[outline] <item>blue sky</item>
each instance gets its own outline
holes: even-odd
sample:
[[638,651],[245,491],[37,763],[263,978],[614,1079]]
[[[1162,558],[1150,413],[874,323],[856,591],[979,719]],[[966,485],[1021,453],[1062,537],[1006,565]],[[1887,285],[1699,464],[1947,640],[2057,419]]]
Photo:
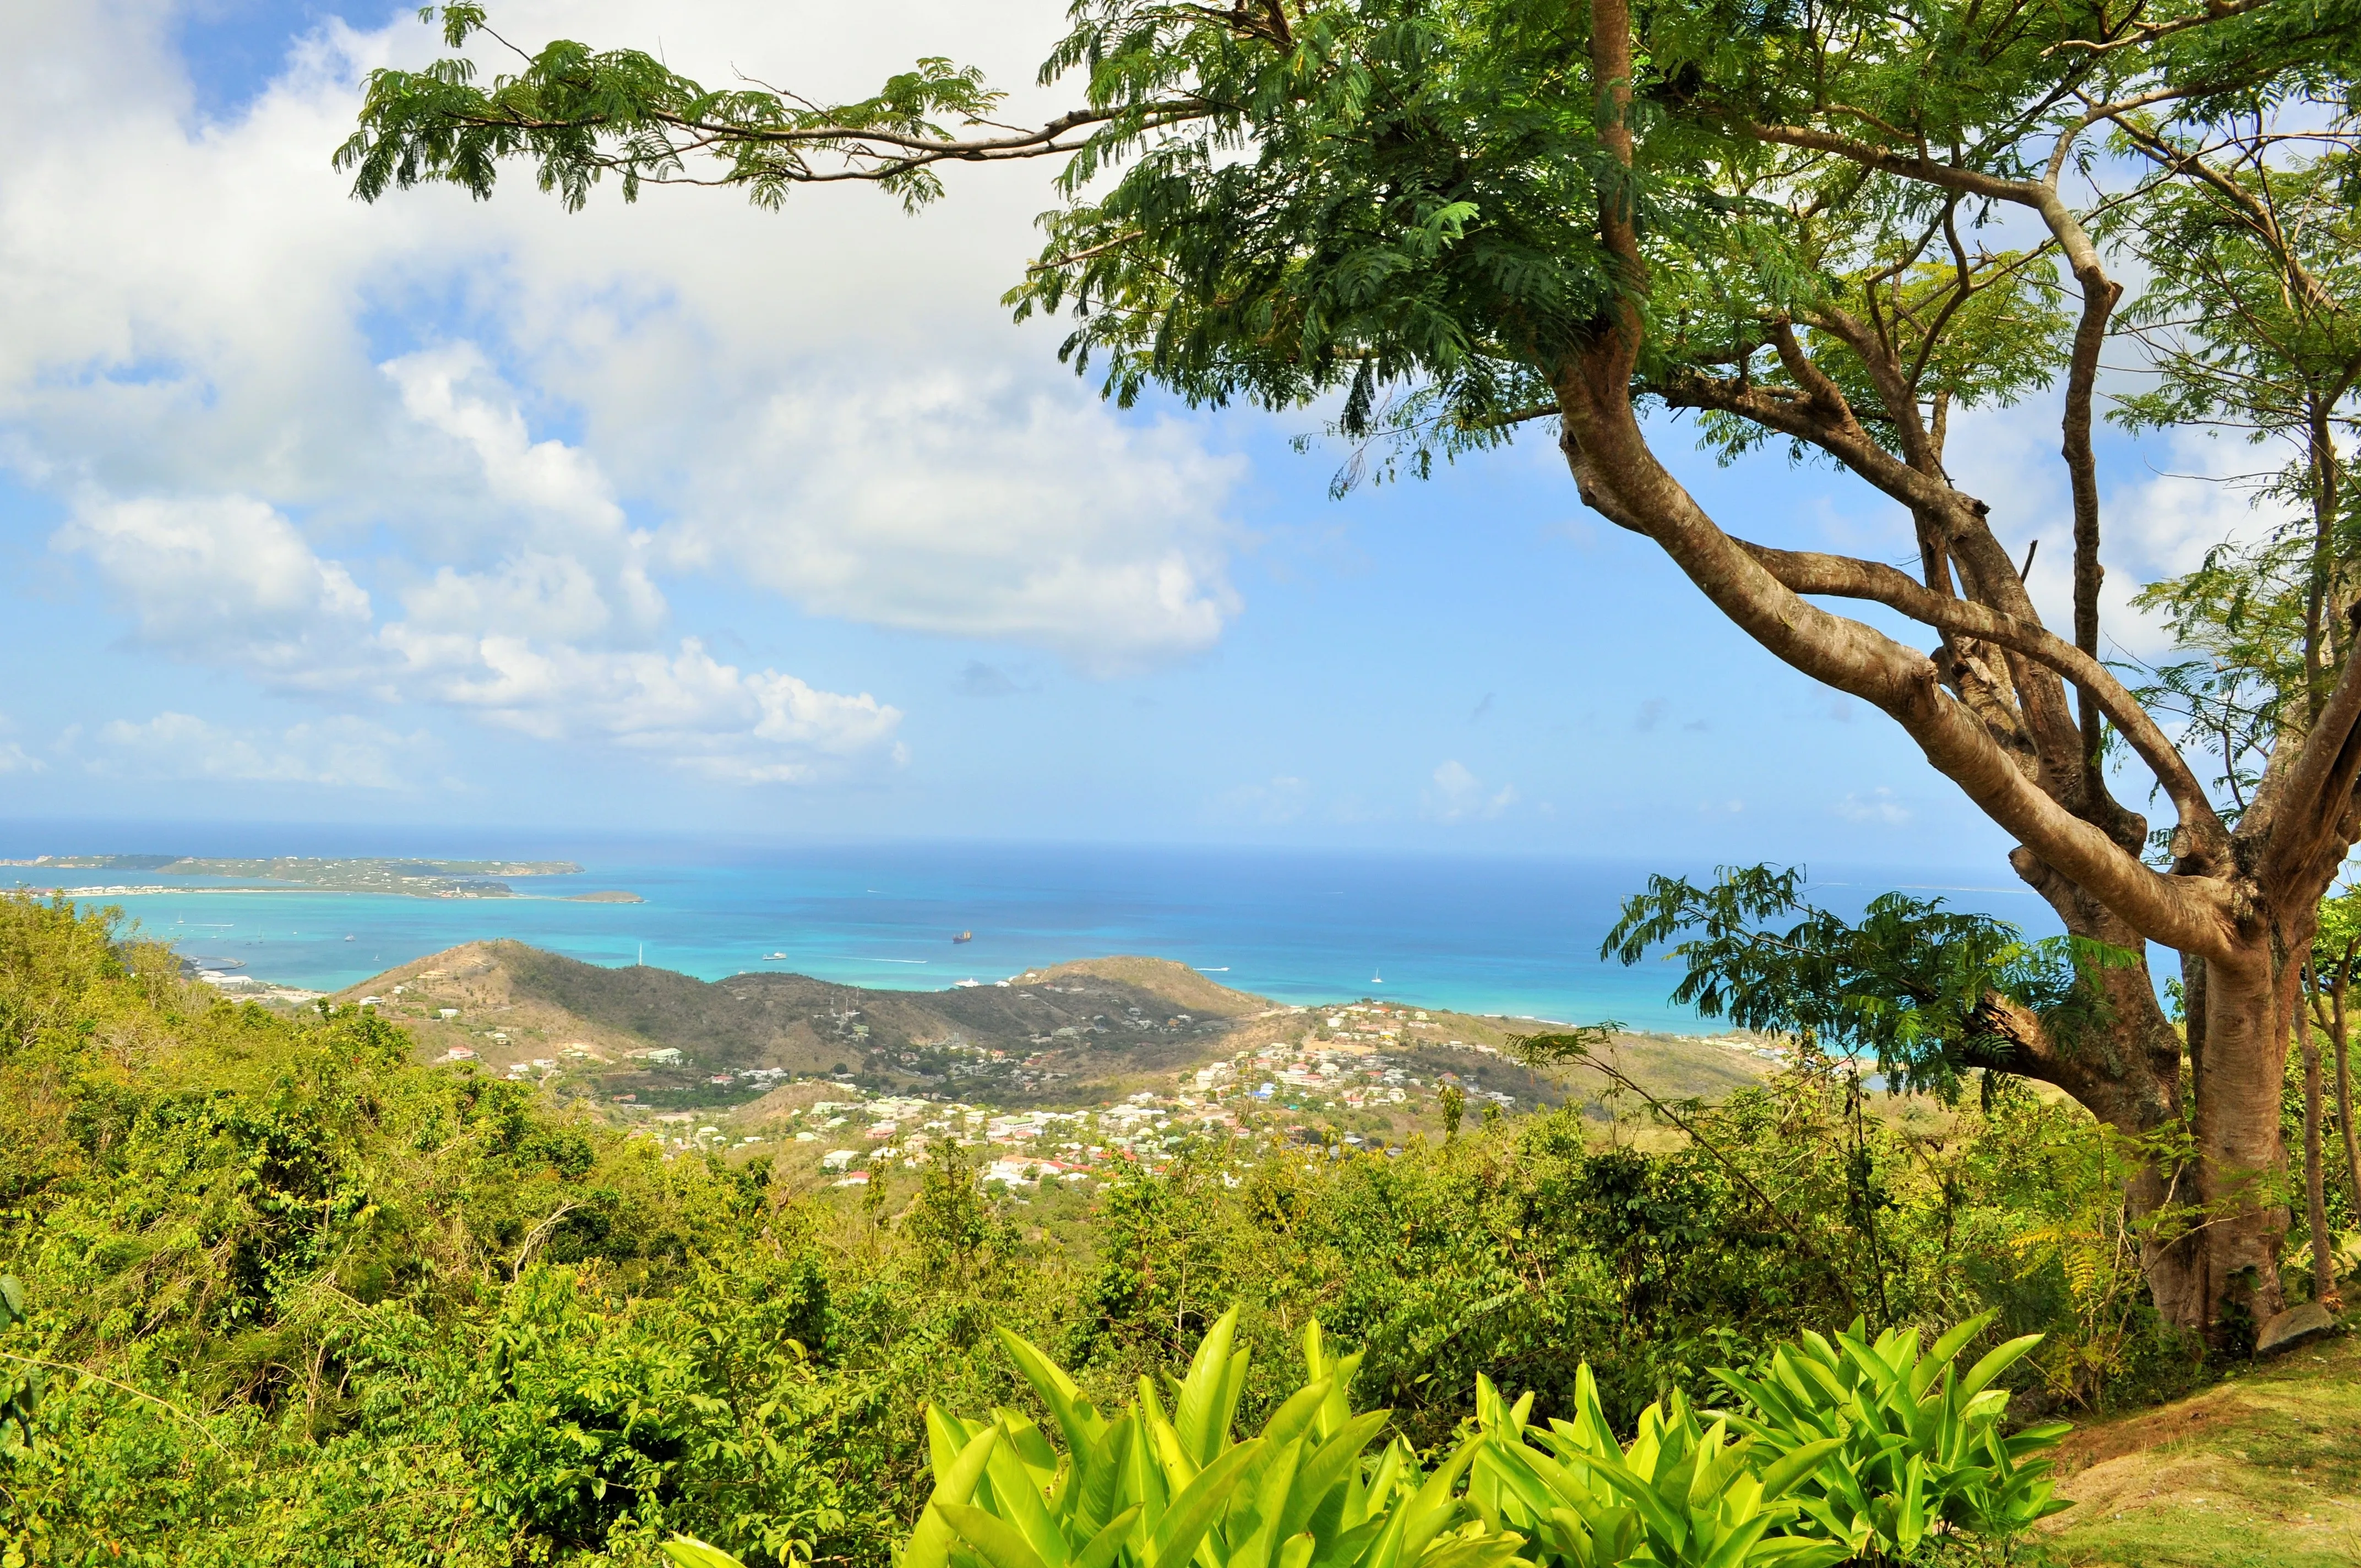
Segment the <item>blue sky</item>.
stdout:
[[[327,165],[368,66],[426,59],[433,42],[405,6],[109,1],[0,16],[0,116],[13,153],[0,181],[0,817],[601,827],[839,836],[1170,840],[1996,866],[2004,844],[1877,714],[1792,675],[1722,623],[1653,548],[1586,513],[1546,436],[1417,483],[1327,499],[1337,452],[1289,449],[1317,416],[1106,409],[1054,362],[1055,325],[1012,326],[994,302],[1027,256],[1048,170],[979,170],[917,220],[864,190],[800,192],[775,215],[716,192],[666,192],[568,218],[518,181],[486,206],[432,192],[359,208]],[[645,46],[714,79],[731,67],[849,93],[917,53],[946,52],[1022,85],[1060,8],[525,2],[495,8],[504,31]],[[2136,652],[2156,648],[2120,601],[2246,520],[2235,492],[2185,476],[2241,466],[2239,455],[2107,438],[2115,639]],[[1681,474],[1732,531],[1776,543],[1901,557],[1900,518],[1843,477],[1769,455],[1729,471],[1684,456]],[[2033,586],[2057,608],[2068,530],[2050,400],[1967,418],[1953,459],[2014,546],[2048,538]]]

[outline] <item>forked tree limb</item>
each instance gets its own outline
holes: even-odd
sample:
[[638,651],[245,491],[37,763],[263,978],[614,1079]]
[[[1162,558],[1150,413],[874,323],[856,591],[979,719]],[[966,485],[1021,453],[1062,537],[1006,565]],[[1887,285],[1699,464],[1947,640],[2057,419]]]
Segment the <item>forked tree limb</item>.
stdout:
[[2268,773],[2242,826],[2242,834],[2257,831],[2268,838],[2258,872],[2265,886],[2275,890],[2301,879],[2342,834],[2339,829],[2351,806],[2356,778],[2361,772],[2361,658],[2349,658],[2292,766]]
[[[1907,507],[1938,530],[1971,598],[2027,626],[2040,621],[2017,565],[2007,557],[1982,515],[1982,504],[1950,486],[1946,478],[1916,470],[1880,446],[1849,413],[1842,421],[1823,415],[1804,396],[1690,373],[1673,376],[1650,389],[1670,406],[1704,408],[1738,414],[1764,427],[1818,446],[1872,486]],[[2016,660],[2010,672],[2028,733],[2050,767],[2079,771],[2080,732],[2066,704],[2063,685],[2045,664]],[[1645,534],[1646,528],[1609,514],[1611,520]]]
[[1776,656],[1813,679],[1872,703],[1903,725],[1937,769],[2041,859],[2087,890],[2144,937],[2186,952],[2231,958],[2235,952],[2227,888],[2206,878],[2162,875],[2026,777],[1978,718],[1943,689],[1928,655],[1805,601],[1717,525],[1653,455],[1631,405],[1628,383],[1592,367],[1569,367],[1558,380],[1568,461],[1587,503],[1655,541],[1723,613]]
[[2227,830],[2186,761],[2154,719],[2099,660],[2047,630],[1970,600],[1933,593],[1894,566],[1822,553],[1787,551],[1732,538],[1792,592],[1878,602],[1937,630],[1991,642],[2037,661],[2085,690],[2154,774],[2177,810],[2180,826],[2211,858],[2227,847]]

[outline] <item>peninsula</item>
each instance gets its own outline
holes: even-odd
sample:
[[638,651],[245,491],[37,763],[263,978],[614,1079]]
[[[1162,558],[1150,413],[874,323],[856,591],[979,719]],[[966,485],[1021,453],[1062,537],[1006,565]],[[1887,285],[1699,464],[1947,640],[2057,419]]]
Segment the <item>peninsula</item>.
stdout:
[[[434,860],[337,857],[204,858],[159,854],[42,856],[27,860],[0,860],[0,866],[42,871],[127,873],[146,878],[168,878],[184,885],[203,879],[214,891],[303,891],[378,894],[428,898],[492,898],[520,896],[511,881],[580,875],[584,868],[575,862],[508,860]],[[579,901],[638,903],[640,895],[620,890],[540,894]],[[176,890],[171,886],[74,887],[38,890],[115,894]]]

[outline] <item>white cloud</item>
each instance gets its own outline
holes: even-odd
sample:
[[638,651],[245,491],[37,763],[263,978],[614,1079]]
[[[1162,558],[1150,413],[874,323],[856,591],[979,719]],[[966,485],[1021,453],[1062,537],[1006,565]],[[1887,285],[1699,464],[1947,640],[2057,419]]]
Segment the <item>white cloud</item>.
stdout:
[[1867,793],[1850,792],[1832,807],[1839,817],[1851,823],[1898,826],[1910,820],[1912,813],[1896,800],[1892,789],[1881,786]]
[[1290,775],[1277,775],[1264,783],[1243,785],[1224,793],[1214,803],[1214,816],[1225,820],[1252,822],[1275,827],[1294,821],[1302,815],[1312,797],[1312,785],[1302,778]]
[[1440,763],[1432,775],[1433,788],[1422,796],[1423,815],[1447,824],[1472,819],[1493,819],[1501,816],[1521,798],[1513,784],[1488,795],[1485,785],[1471,771],[1455,759]]
[[[2161,445],[2171,468],[2116,488],[2107,494],[2104,516],[2111,543],[2109,574],[2102,587],[2102,625],[2115,648],[2151,663],[2171,652],[2171,641],[2159,620],[2131,606],[2129,600],[2145,584],[2195,570],[2210,550],[2229,541],[2257,542],[2291,515],[2284,503],[2262,499],[2240,477],[2266,466],[2271,450],[2184,431]],[[2070,561],[2059,562],[2053,591],[2062,597],[2070,590]]]
[[423,735],[403,736],[381,725],[348,716],[301,723],[281,731],[229,729],[187,714],[167,711],[143,722],[112,721],[96,729],[83,764],[90,773],[106,776],[315,785],[335,788],[400,790],[414,787],[420,773],[419,758],[433,751],[432,743]]
[[917,378],[779,389],[750,424],[738,463],[692,479],[682,516],[663,536],[680,560],[728,564],[812,610],[912,630],[1029,643],[1060,652],[1082,669],[1111,674],[1208,648],[1240,607],[1223,568],[1229,538],[1219,514],[1244,461],[1205,455],[1189,428],[1170,422],[1133,428],[1069,397],[1032,393],[1005,375],[939,370]]
[[0,775],[20,773],[37,773],[46,771],[46,763],[25,751],[21,746],[5,740],[14,728],[5,715],[0,715]]
[[413,644],[423,682],[445,702],[476,711],[497,724],[546,740],[589,734],[628,746],[667,752],[673,759],[722,777],[796,781],[817,776],[814,763],[879,752],[890,740],[903,715],[865,693],[853,696],[818,691],[796,677],[770,670],[751,674],[714,660],[695,639],[683,641],[676,652],[598,653],[567,648],[544,649],[516,639],[486,637],[466,645],[443,641]]
[[[176,656],[236,668],[272,688],[370,696],[388,702],[444,705],[516,732],[544,739],[588,738],[652,752],[718,778],[743,782],[808,782],[857,762],[898,755],[891,743],[902,713],[871,696],[830,694],[771,668],[753,673],[715,661],[693,637],[668,652],[642,646],[583,646],[568,638],[614,641],[618,622],[648,619],[628,571],[601,584],[577,558],[523,552],[485,574],[444,571],[402,597],[409,619],[373,623],[370,601],[342,565],[317,557],[286,517],[240,497],[227,502],[143,500],[90,506],[55,537],[58,548],[87,557],[134,615],[141,640]],[[200,775],[352,782],[366,767],[313,774],[247,740],[201,737],[187,716],[169,715],[178,728],[148,743],[132,730],[108,731],[115,750],[144,754],[183,744],[224,761]],[[615,597],[627,601],[621,617],[609,612]]]
[[237,666],[294,685],[315,685],[348,670],[354,644],[367,632],[371,612],[370,599],[343,566],[318,559],[295,526],[266,502],[236,495],[192,499],[150,499],[88,501],[53,538],[53,547],[89,557],[113,588],[144,640],[190,659]]
[[[439,692],[512,723],[531,707],[477,696],[564,669],[592,690],[681,685],[663,576],[703,572],[780,596],[809,614],[1041,648],[1101,674],[1190,655],[1214,644],[1241,606],[1224,568],[1235,541],[1224,510],[1244,463],[1209,451],[1197,425],[1120,415],[1052,362],[1055,325],[1013,333],[994,296],[1030,252],[1050,170],[977,170],[942,208],[914,221],[869,191],[797,192],[785,216],[757,213],[727,192],[662,192],[627,211],[605,191],[588,214],[567,216],[514,170],[489,206],[438,189],[358,206],[326,156],[350,129],[365,70],[431,57],[433,35],[405,18],[376,34],[327,23],[253,103],[213,123],[199,119],[158,3],[16,9],[0,27],[0,130],[13,151],[0,191],[0,465],[76,504],[60,544],[95,565],[148,642],[284,685]],[[653,48],[719,82],[762,60],[848,93],[904,64],[916,37],[1022,83],[1059,14],[928,4],[810,16],[727,0],[671,8],[659,40],[640,6],[518,0],[501,16],[521,36],[576,36]],[[719,707],[767,712],[750,685]]]

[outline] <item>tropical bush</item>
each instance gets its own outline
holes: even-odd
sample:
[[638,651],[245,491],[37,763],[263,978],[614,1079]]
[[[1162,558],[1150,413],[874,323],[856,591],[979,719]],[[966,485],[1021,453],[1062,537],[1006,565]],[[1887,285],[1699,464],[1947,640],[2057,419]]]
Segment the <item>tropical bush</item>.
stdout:
[[[1630,1442],[1618,1441],[1587,1365],[1576,1368],[1574,1416],[1534,1424],[1532,1392],[1510,1404],[1479,1376],[1473,1420],[1432,1470],[1398,1434],[1372,1455],[1390,1412],[1353,1412],[1348,1395],[1361,1355],[1331,1356],[1316,1320],[1303,1332],[1304,1377],[1250,1439],[1232,1434],[1250,1354],[1235,1347],[1235,1309],[1206,1332],[1182,1377],[1167,1377],[1170,1413],[1148,1377],[1114,1418],[1104,1415],[1066,1371],[1028,1341],[1001,1330],[1009,1357],[1051,1416],[1062,1453],[1033,1418],[1007,1406],[972,1420],[928,1408],[934,1488],[898,1561],[902,1568],[1503,1568],[1520,1560],[1551,1568],[1832,1568],[1839,1563],[1908,1563],[1935,1537],[2007,1543],[2057,1508],[2039,1453],[2069,1430],[2058,1422],[2004,1434],[2004,1398],[1990,1384],[2034,1346],[2023,1338],[1995,1348],[1962,1376],[1952,1364],[1983,1324],[1957,1326],[1922,1355],[1915,1334],[1810,1336],[1771,1352],[1762,1378],[1719,1374],[1752,1411],[1701,1417],[1679,1393],[1642,1411]],[[733,1560],[704,1541],[682,1540],[665,1548],[686,1568],[720,1568]]]
[[1748,1407],[1728,1419],[1782,1459],[1834,1453],[1834,1462],[1815,1464],[1802,1478],[1800,1508],[1806,1519],[1852,1559],[1903,1562],[1939,1530],[2007,1540],[2069,1505],[2054,1497],[2048,1460],[2038,1457],[2071,1430],[2068,1423],[2048,1422],[2007,1431],[2007,1394],[1993,1383],[2038,1345],[2040,1335],[2022,1336],[1994,1347],[1961,1376],[1954,1363],[1988,1321],[1981,1317],[1952,1328],[1922,1354],[1916,1331],[1892,1330],[1869,1342],[1860,1321],[1832,1340],[1814,1332],[1773,1351],[1756,1376],[1722,1369],[1715,1376]]
[[[1412,1141],[1399,1158],[1207,1145],[1025,1209],[946,1162],[889,1194],[798,1189],[758,1159],[665,1158],[589,1113],[457,1067],[422,1065],[401,1032],[350,1009],[291,1016],[226,1002],[102,915],[0,896],[0,1270],[22,1282],[0,1330],[0,1380],[27,1397],[0,1413],[0,1564],[648,1565],[675,1531],[755,1564],[884,1568],[918,1524],[943,1463],[991,1427],[1045,1490],[1096,1451],[1059,1416],[1052,1363],[1106,1431],[1126,1428],[1167,1508],[1212,1464],[1249,1442],[1312,1464],[1368,1405],[1389,1412],[1356,1456],[1355,1507],[1395,1519],[1456,1457],[1488,1387],[1530,1392],[1528,1450],[1569,1472],[1544,1438],[1560,1420],[1631,1438],[1650,1420],[1686,1455],[1733,1401],[1718,1453],[1770,1453],[1740,1421],[1766,1419],[1713,1372],[1767,1377],[1761,1348],[1864,1315],[1867,1332],[1992,1316],[1961,1356],[2031,1332],[2057,1335],[1977,1394],[2097,1405],[2169,1387],[2191,1366],[2136,1310],[2136,1258],[2105,1245],[2107,1171],[2086,1117],[2005,1088],[1931,1124],[1867,1113],[1809,1063],[1720,1106],[1683,1111],[1697,1137],[1586,1119],[1580,1109],[1468,1128],[1446,1146]],[[1179,1396],[1225,1320],[1224,1446],[1176,1483],[1156,1423],[1183,1431]],[[1565,1550],[1537,1522],[1488,1521],[1476,1454],[1427,1550],[1514,1532],[1526,1556]],[[1071,1567],[1117,1510],[1055,1516],[1063,1547],[1024,1540],[1047,1568]],[[1229,1493],[1200,1551],[1250,1554],[1249,1490]],[[1358,1551],[1338,1505],[1273,1541]],[[1345,1398],[1298,1432],[1279,1419],[1290,1401],[1332,1376]],[[2053,1379],[2053,1344],[2074,1334],[2103,1350]],[[1765,1513],[1820,1497],[1809,1479],[1759,1499]],[[1001,1490],[990,1466],[963,1504],[988,1511]]]
[[1006,1408],[977,1421],[928,1409],[936,1486],[900,1563],[904,1568],[1502,1568],[1521,1543],[1474,1520],[1455,1490],[1474,1453],[1464,1449],[1430,1475],[1400,1436],[1365,1463],[1365,1450],[1387,1429],[1389,1411],[1352,1412],[1348,1395],[1360,1355],[1329,1356],[1316,1320],[1302,1337],[1305,1377],[1248,1440],[1232,1435],[1251,1354],[1234,1345],[1238,1315],[1233,1308],[1206,1332],[1182,1377],[1169,1377],[1170,1415],[1148,1376],[1115,1418],[1104,1417],[1065,1371],[1027,1341],[1002,1331],[1010,1357],[1054,1417],[1066,1448],[1059,1454],[1032,1420]]
[[1552,1568],[1610,1568],[1642,1562],[1666,1568],[1751,1568],[1776,1563],[1793,1568],[1824,1568],[1850,1555],[1844,1549],[1797,1532],[1803,1511],[1789,1494],[1842,1446],[1837,1440],[1799,1445],[1769,1460],[1747,1436],[1732,1437],[1726,1419],[1705,1427],[1681,1396],[1642,1410],[1632,1442],[1621,1445],[1600,1408],[1587,1365],[1578,1369],[1576,1418],[1531,1426],[1531,1394],[1510,1405],[1485,1380],[1477,1393],[1480,1438],[1467,1446],[1476,1458],[1469,1493],[1488,1523],[1531,1538],[1532,1559]]

